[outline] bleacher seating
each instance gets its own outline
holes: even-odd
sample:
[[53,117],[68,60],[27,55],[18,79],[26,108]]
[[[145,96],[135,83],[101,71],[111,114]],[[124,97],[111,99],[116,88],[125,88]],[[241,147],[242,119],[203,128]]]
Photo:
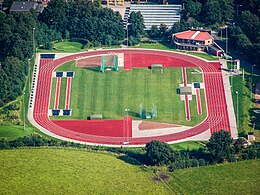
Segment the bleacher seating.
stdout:
[[182,8],[182,5],[149,5],[135,4],[131,4],[130,8],[127,8],[125,14],[124,18],[124,22],[123,22],[126,29],[127,22],[131,12],[136,12],[140,11],[144,18],[145,30],[150,30],[152,25],[155,25],[159,27],[161,24],[165,24],[169,29],[174,23],[176,23],[180,21],[180,12]]
[[55,116],[59,116],[60,110],[52,110],[52,115]]
[[55,54],[41,54],[40,56],[42,57],[40,58],[53,59],[55,58]]
[[56,77],[63,77],[63,72],[56,72]]
[[74,77],[74,72],[67,72],[66,75],[67,73],[67,77]]
[[71,116],[71,110],[63,110],[63,116]]

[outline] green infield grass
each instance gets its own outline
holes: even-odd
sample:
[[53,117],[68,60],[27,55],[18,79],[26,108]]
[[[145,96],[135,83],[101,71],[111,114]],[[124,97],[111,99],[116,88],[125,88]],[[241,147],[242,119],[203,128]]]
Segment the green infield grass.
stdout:
[[233,163],[228,163],[211,166],[184,169],[175,171],[171,173],[166,173],[168,180],[162,181],[155,181],[153,172],[148,169],[142,169],[140,166],[129,164],[115,156],[103,153],[89,152],[76,149],[34,149],[27,149],[5,150],[0,151],[0,194],[260,194],[259,181],[260,173],[259,168],[260,164],[260,160],[252,160]]
[[[70,109],[72,109],[72,117],[52,117],[52,119],[85,119],[91,114],[103,114],[104,119],[121,119],[124,117],[126,108],[130,109],[129,115],[138,120],[139,106],[142,102],[143,108],[150,109],[154,103],[157,107],[158,115],[157,119],[153,119],[150,121],[156,121],[187,125],[194,125],[200,123],[206,116],[205,97],[203,89],[201,93],[203,109],[203,115],[197,115],[196,99],[194,95],[192,101],[190,101],[192,121],[186,121],[185,116],[184,101],[181,101],[179,96],[176,91],[182,81],[181,68],[168,68],[163,70],[162,74],[160,70],[138,69],[134,69],[130,71],[119,71],[121,72],[107,71],[104,73],[100,73],[98,68],[81,68],[75,67],[75,62],[71,61],[57,68],[56,71],[75,71],[75,76],[72,80],[72,89],[71,94]],[[62,83],[60,97],[60,109],[64,108],[66,84],[66,79],[63,78],[65,84]],[[51,102],[53,99],[56,89],[52,88]],[[192,81],[194,76],[188,72],[187,74],[187,78],[192,77]],[[202,75],[195,75],[198,77]]]
[[187,83],[190,84],[193,82],[203,82],[202,73],[198,73],[203,71],[199,68],[187,68]]

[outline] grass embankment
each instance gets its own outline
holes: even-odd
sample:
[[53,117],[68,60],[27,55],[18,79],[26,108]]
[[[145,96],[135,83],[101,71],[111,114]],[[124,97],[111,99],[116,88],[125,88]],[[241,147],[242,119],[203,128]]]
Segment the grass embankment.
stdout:
[[[252,101],[251,94],[251,90],[252,90],[249,86],[249,89],[246,84],[246,80],[247,80],[251,81],[251,77],[248,73],[245,76],[245,81],[243,81],[243,77],[241,76],[233,76],[233,78],[230,78],[230,82],[232,86],[232,96],[234,109],[236,117],[238,116],[239,123],[238,124],[238,129],[239,133],[245,132],[247,133],[253,131],[256,135],[256,141],[260,141],[260,134],[259,132],[260,128],[257,124],[254,130],[251,124],[251,119],[253,116],[257,118],[257,114],[252,111],[254,107],[254,102]],[[260,81],[260,78],[256,77],[254,78],[255,82],[255,83]],[[252,98],[254,95],[254,93],[252,93]],[[238,105],[237,102],[237,97],[238,99]],[[235,93],[238,92],[238,95]],[[238,111],[237,109],[238,106]]]
[[[195,96],[191,102],[191,121],[186,121],[185,116],[184,101],[180,101],[180,96],[176,93],[176,89],[179,88],[179,84],[182,80],[181,72],[181,68],[172,68],[164,69],[163,75],[160,70],[138,69],[134,69],[130,71],[120,71],[122,72],[106,71],[104,74],[100,73],[98,68],[81,68],[75,67],[75,62],[69,62],[57,68],[56,71],[75,71],[75,76],[72,80],[71,103],[72,117],[61,117],[64,119],[86,119],[91,113],[96,114],[103,114],[104,119],[122,119],[125,114],[125,109],[129,107],[130,111],[129,114],[135,119],[139,119],[139,106],[142,102],[144,108],[150,109],[154,103],[157,106],[158,118],[151,121],[156,121],[167,122],[176,124],[193,125],[197,124],[203,120],[206,116],[205,98],[203,90],[201,94],[204,113],[202,115],[197,115],[196,100]],[[60,104],[60,108],[64,107],[66,83],[61,85]],[[187,75],[187,78],[191,77],[190,82],[202,80],[202,76],[200,75],[192,76],[189,71]],[[55,94],[55,90],[51,92]],[[56,119],[58,117],[52,117]]]
[[195,168],[191,168],[182,170],[178,170],[171,174],[171,180],[168,185],[173,189],[178,189],[181,194],[260,194],[260,187],[259,189],[260,182],[258,178],[260,178],[260,172],[259,168],[260,164],[260,160],[250,160],[248,161],[244,161],[233,163],[229,163],[203,167]]
[[91,193],[100,194],[168,194],[169,192],[164,188],[163,184],[153,181],[152,178],[153,174],[150,172],[144,172],[137,166],[131,165],[124,162],[113,156],[100,153],[84,152],[77,150],[51,149],[22,149],[18,150],[8,150],[0,151],[0,162],[1,166],[0,177],[0,193],[7,194],[93,194]]
[[133,46],[130,46],[130,48],[143,48],[152,49],[167,50],[179,52],[185,53],[199,57],[207,60],[212,61],[218,60],[218,58],[216,57],[203,52],[189,52],[182,50],[177,49],[172,45],[170,44],[170,40],[169,42],[163,41],[159,42],[151,43],[141,43],[137,45]]
[[259,165],[260,167],[260,160],[255,160],[224,164],[213,166],[186,169],[182,170],[178,170],[172,173],[168,173],[169,178],[166,182],[153,181],[154,173],[149,170],[144,170],[137,166],[126,163],[116,157],[107,154],[65,149],[19,149],[15,150],[0,150],[0,193],[3,194],[98,194],[199,194],[260,194],[259,187],[260,183],[258,179],[260,176]]
[[[98,49],[100,48],[105,49],[120,48],[120,46],[116,45],[106,47],[106,46],[95,47],[91,48],[84,48],[84,44],[77,42],[64,41],[62,42],[54,43],[53,45],[53,49],[50,50],[38,49],[37,52],[46,53],[51,53],[56,52],[54,53],[66,52],[71,53],[76,52],[80,52],[87,51],[90,49]],[[176,48],[172,45],[171,45],[170,41],[158,41],[160,42],[150,43],[145,43],[141,42],[140,44],[133,46],[128,47],[131,48],[141,48],[154,49],[167,50],[181,52],[189,54],[203,58],[207,60],[217,60],[219,59],[215,57],[206,53],[200,52],[187,52],[183,50],[174,49]]]
[[174,144],[169,145],[175,150],[179,150],[177,151],[184,150],[196,150],[205,146],[205,142],[201,141],[185,141],[187,142],[182,142]]
[[78,42],[62,41],[63,42],[58,42],[53,44],[53,46],[51,50],[39,49],[37,49],[37,52],[42,53],[62,53],[64,52],[69,53],[80,52],[87,51],[91,49],[96,49],[100,48],[107,49],[115,48],[119,48],[121,47],[117,45],[111,46],[103,46],[97,47],[85,48],[84,44]]
[[[0,124],[0,138],[14,139],[23,136],[28,135],[34,132],[36,132],[47,137],[46,135],[41,132],[36,128],[30,124],[27,117],[29,101],[30,92],[29,81],[28,77],[27,75],[24,91],[24,97],[23,99],[23,95],[19,97],[9,105],[7,106],[14,106],[14,104],[19,104],[19,110],[17,110],[19,119],[22,122],[18,125],[11,120],[4,121],[4,122]],[[34,62],[34,58],[29,61],[30,67],[30,74],[29,72],[30,78],[31,78],[32,78]],[[25,111],[25,131],[24,128],[23,122],[24,120],[24,109]],[[23,101],[24,98],[24,103]]]

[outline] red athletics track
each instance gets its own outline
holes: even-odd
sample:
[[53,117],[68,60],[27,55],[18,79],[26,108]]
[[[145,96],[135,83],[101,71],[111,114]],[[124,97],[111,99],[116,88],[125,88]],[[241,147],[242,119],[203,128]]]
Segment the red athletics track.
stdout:
[[[46,59],[41,59],[40,63],[34,107],[33,117],[35,121],[46,130],[57,135],[74,140],[99,144],[104,144],[121,145],[123,141],[128,141],[132,144],[144,144],[155,139],[166,142],[179,140],[191,137],[207,131],[210,127],[211,133],[218,131],[222,129],[230,131],[230,128],[228,116],[222,76],[219,62],[206,62],[203,60],[190,56],[179,53],[175,53],[164,51],[150,50],[136,49],[132,50],[126,49],[120,50],[104,50],[81,53],[68,56],[56,60]],[[146,67],[152,64],[159,63],[164,65],[164,67],[190,67],[199,66],[203,72],[208,115],[204,121],[200,124],[187,130],[180,132],[161,136],[147,137],[131,137],[126,139],[127,136],[120,137],[112,136],[103,136],[96,132],[96,135],[87,134],[82,132],[76,132],[67,128],[66,121],[60,126],[51,121],[48,116],[48,108],[50,97],[50,91],[52,75],[52,71],[58,66],[66,62],[73,60],[77,58],[100,54],[106,54],[109,52],[116,52],[125,54],[124,58],[125,68],[130,69],[133,67]],[[106,125],[106,121],[103,121],[103,127],[113,131]],[[123,132],[127,132],[124,128]],[[82,121],[78,121],[80,124]]]

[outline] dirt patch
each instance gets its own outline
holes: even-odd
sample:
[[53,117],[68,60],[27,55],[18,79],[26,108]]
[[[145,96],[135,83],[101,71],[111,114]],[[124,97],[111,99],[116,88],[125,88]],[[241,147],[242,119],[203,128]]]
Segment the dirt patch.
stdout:
[[[86,58],[76,60],[76,66],[79,67],[83,67],[96,66],[100,66],[102,62],[102,56],[101,55],[99,56],[88,57]],[[104,62],[106,66],[110,66],[113,65],[114,60],[114,56],[112,55],[107,55],[105,56],[105,60]]]
[[140,131],[141,130],[151,130],[155,129],[168,128],[176,127],[180,127],[179,125],[169,124],[164,123],[152,122],[148,122],[144,121],[140,123],[138,127]]
[[161,181],[168,181],[170,177],[164,172],[158,172],[160,173],[156,173],[156,175],[151,179],[154,181],[160,182]]

